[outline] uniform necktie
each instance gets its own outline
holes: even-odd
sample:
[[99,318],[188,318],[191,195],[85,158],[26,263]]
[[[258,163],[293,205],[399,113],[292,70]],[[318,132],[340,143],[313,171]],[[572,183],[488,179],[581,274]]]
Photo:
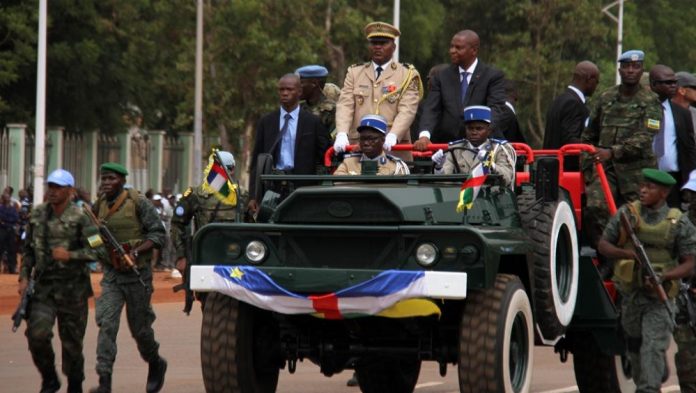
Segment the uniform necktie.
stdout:
[[282,128],[281,127],[280,136],[282,140],[280,148],[280,157],[284,159],[285,167],[281,169],[290,169],[293,167],[294,159],[294,145],[292,140],[292,136],[289,131],[288,133],[289,123],[292,117],[288,112],[284,116],[285,121]]
[[467,78],[468,72],[464,71],[460,73],[461,77],[461,101],[463,105],[465,103],[466,95],[468,88],[468,82]]
[[665,152],[665,129],[664,131],[665,123],[665,113],[664,106],[662,106],[662,119],[661,119],[659,132],[655,135],[654,150],[655,156],[658,158],[664,156]]
[[383,70],[384,69],[380,66],[379,65],[376,69],[376,79],[379,79],[380,76]]

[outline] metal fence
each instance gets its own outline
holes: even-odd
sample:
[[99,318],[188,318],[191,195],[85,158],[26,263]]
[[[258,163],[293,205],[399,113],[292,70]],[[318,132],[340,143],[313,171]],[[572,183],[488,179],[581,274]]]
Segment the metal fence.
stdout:
[[10,164],[9,159],[9,132],[5,129],[0,129],[0,190],[4,190],[4,188],[8,185],[9,181]]
[[[87,151],[82,134],[65,132],[63,139],[63,168],[67,170],[73,174],[75,178],[75,185],[79,188],[84,188],[87,183],[88,185],[89,168],[86,168],[86,164],[87,160],[84,157],[84,152]],[[47,146],[47,152],[51,152],[50,151]]]
[[184,155],[184,147],[183,143],[179,138],[172,136],[167,136],[164,138],[163,157],[163,161],[162,166],[163,170],[162,177],[162,188],[161,192],[165,194],[176,194],[182,192],[183,188],[189,186],[186,184],[182,184],[183,165]]

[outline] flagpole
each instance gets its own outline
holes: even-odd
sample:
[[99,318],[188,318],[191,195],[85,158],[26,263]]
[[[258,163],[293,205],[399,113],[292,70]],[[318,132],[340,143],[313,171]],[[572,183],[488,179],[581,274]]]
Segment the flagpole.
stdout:
[[40,0],[39,5],[38,41],[37,78],[36,109],[35,138],[35,149],[33,175],[33,202],[35,206],[43,202],[44,192],[45,148],[45,110],[46,88],[46,68],[47,12],[47,0]]

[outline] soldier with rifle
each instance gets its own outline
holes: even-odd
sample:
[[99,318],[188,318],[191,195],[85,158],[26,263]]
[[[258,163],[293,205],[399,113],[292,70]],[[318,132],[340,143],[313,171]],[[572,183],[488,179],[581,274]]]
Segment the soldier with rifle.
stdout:
[[29,216],[26,239],[23,249],[23,262],[19,277],[19,291],[23,298],[16,313],[13,330],[20,325],[22,317],[27,319],[26,336],[33,361],[42,376],[41,393],[55,393],[62,387],[55,368],[55,356],[52,345],[53,329],[57,319],[62,351],[62,371],[68,377],[68,393],[81,393],[84,374],[83,340],[88,318],[88,298],[93,295],[87,263],[97,259],[103,250],[97,230],[78,206],[72,203],[74,177],[67,171],[59,168],[48,175],[47,202],[34,208]]
[[680,289],[680,279],[692,276],[695,265],[694,254],[696,247],[696,228],[680,210],[669,208],[665,202],[671,188],[677,181],[667,173],[656,169],[649,168],[641,170],[643,179],[639,188],[639,200],[623,205],[610,220],[599,242],[598,251],[608,258],[616,259],[614,279],[622,296],[621,309],[621,323],[626,339],[627,351],[632,367],[632,374],[638,393],[659,393],[665,366],[665,356],[675,324],[673,315],[675,308],[674,300]]
[[92,209],[109,234],[105,234],[105,240],[111,240],[111,236],[121,245],[107,244],[108,258],[102,258],[104,273],[101,283],[102,293],[96,301],[96,321],[99,328],[97,347],[97,361],[96,370],[99,376],[99,386],[92,389],[91,393],[111,393],[113,365],[116,355],[116,342],[122,310],[124,305],[131,334],[136,341],[140,356],[150,365],[146,385],[146,393],[158,393],[163,385],[168,362],[159,355],[159,344],[155,339],[152,325],[155,319],[155,314],[150,303],[152,294],[152,270],[150,263],[152,249],[156,247],[160,248],[164,242],[165,229],[154,206],[142,195],[132,189],[123,189],[128,171],[123,165],[116,163],[106,163],[100,166],[100,196]]
[[207,224],[214,222],[233,222],[238,216],[238,209],[240,205],[235,196],[233,204],[230,198],[219,198],[219,194],[209,187],[208,178],[210,174],[210,168],[216,159],[225,170],[228,178],[233,179],[235,164],[234,156],[230,152],[224,151],[217,151],[211,155],[209,168],[205,171],[203,184],[193,188],[189,187],[184,193],[182,198],[176,206],[171,222],[171,240],[176,252],[176,267],[184,277],[184,283],[174,288],[175,292],[182,288],[186,289],[186,301],[184,309],[184,313],[190,313],[194,297],[188,286],[188,278],[190,254],[191,249],[190,242],[195,231]]
[[[674,339],[678,347],[678,351],[675,355],[675,364],[681,393],[696,393],[696,289],[694,285],[693,277],[688,279],[685,279],[681,286],[681,290],[676,301],[677,305],[676,326],[674,332]],[[691,222],[696,224],[696,171],[692,171],[688,182],[682,187],[682,191],[685,195],[685,199],[689,200],[688,211],[688,216]]]

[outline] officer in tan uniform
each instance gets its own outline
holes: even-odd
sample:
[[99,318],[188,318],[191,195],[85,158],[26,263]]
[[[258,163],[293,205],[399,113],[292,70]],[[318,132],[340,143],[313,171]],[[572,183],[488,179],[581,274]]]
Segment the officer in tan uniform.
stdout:
[[404,175],[409,174],[408,166],[400,159],[384,153],[383,146],[385,142],[385,136],[387,133],[387,124],[385,118],[379,115],[367,115],[362,118],[360,125],[357,129],[359,136],[359,143],[361,152],[345,156],[343,161],[334,173],[334,175],[360,175],[362,171],[362,162],[367,161],[377,161],[377,175]]
[[[336,139],[333,148],[338,152],[344,152],[345,146],[359,142],[357,128],[364,115],[377,114],[383,116],[387,121],[389,131],[385,139],[384,150],[390,151],[392,146],[398,143],[411,143],[409,128],[415,117],[423,89],[419,73],[412,65],[397,62],[391,58],[396,47],[394,39],[400,35],[400,31],[392,25],[382,22],[373,22],[364,27],[369,44],[369,48],[372,60],[366,63],[353,65],[348,69],[337,105],[336,114]],[[411,152],[397,152],[394,154],[405,160],[412,160]]]
[[463,114],[466,132],[466,139],[450,142],[447,154],[440,150],[433,154],[432,159],[435,164],[435,172],[447,174],[460,173],[469,173],[480,163],[487,165],[491,173],[501,175],[504,185],[509,186],[513,185],[516,157],[514,149],[507,141],[489,138],[492,131],[490,126],[491,120],[491,108],[484,106],[469,106],[464,109]]

